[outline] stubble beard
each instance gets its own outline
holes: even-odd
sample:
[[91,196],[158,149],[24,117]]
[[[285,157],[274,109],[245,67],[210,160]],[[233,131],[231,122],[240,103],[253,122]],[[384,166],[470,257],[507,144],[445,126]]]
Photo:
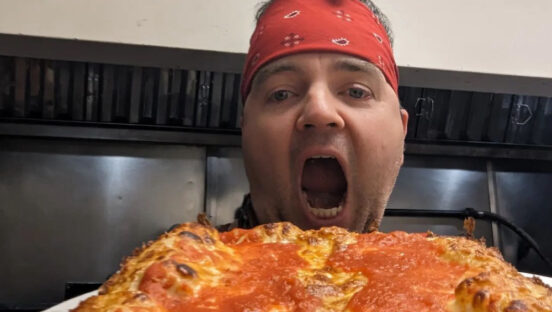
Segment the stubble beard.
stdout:
[[396,160],[389,166],[387,171],[382,173],[383,179],[389,179],[384,182],[385,187],[378,189],[381,191],[377,194],[373,194],[370,213],[363,227],[363,232],[372,232],[378,230],[390,197],[395,185],[402,163],[404,147],[404,143]]
[[[402,164],[404,142],[396,154],[393,161],[384,165],[386,169],[378,171],[377,175],[363,178],[355,174],[358,162],[354,153],[349,148],[344,148],[349,164],[351,182],[349,180],[347,192],[352,192],[350,206],[347,208],[351,210],[351,219],[346,226],[348,230],[358,232],[371,232],[378,229]],[[259,189],[251,188],[251,198],[255,213],[260,223],[265,223],[289,221],[304,229],[309,228],[308,220],[301,204],[300,194],[296,194],[300,186],[296,180],[297,170],[293,161],[301,148],[296,148],[291,151],[290,173],[289,177],[280,180],[276,185],[270,183],[262,182],[263,187]],[[266,177],[256,176],[257,180],[266,179]],[[369,184],[356,182],[366,180]],[[332,138],[324,138],[326,143]],[[294,144],[295,148],[301,144]],[[336,138],[337,144],[341,141]]]

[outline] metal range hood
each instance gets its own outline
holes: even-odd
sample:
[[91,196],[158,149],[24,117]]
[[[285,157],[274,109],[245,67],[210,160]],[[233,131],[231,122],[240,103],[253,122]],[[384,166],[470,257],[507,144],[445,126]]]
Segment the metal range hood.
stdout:
[[[154,6],[124,0],[109,6],[94,5],[92,9],[88,0],[77,0],[60,7],[53,0],[24,2],[11,0],[0,3],[0,75],[0,133],[11,135],[31,135],[56,136],[63,132],[57,126],[73,125],[70,136],[86,138],[173,141],[180,143],[238,146],[240,106],[236,90],[254,20],[258,0],[245,0],[238,3],[216,0],[197,5],[192,2],[158,3]],[[377,3],[392,21],[395,38],[395,54],[400,71],[401,103],[410,113],[406,152],[412,154],[534,159],[550,160],[552,104],[552,45],[546,40],[549,30],[541,20],[547,20],[552,4],[545,0],[534,1],[529,5],[492,0],[482,3],[476,1],[444,3],[432,0],[415,1],[401,0]],[[20,122],[33,124],[35,131],[20,126]],[[92,123],[99,129],[90,132],[87,127]],[[128,129],[144,129],[129,135]]]
[[[239,146],[239,126],[242,106],[239,91],[240,74],[215,70],[199,70],[174,67],[119,65],[108,63],[56,60],[0,55],[0,133],[8,135],[36,135],[53,136],[60,135],[63,131],[55,131],[55,127],[64,126],[80,127],[83,138],[117,138],[117,131],[132,129],[156,131],[157,136],[145,135],[137,140],[163,140],[163,132],[169,137],[177,130],[195,137],[221,135],[234,139],[220,139],[215,145]],[[407,138],[407,153],[436,153],[431,150],[449,148],[444,153],[455,153],[455,146],[472,146],[464,150],[464,156],[490,156],[506,158],[528,157],[550,160],[549,150],[552,145],[552,98],[519,94],[486,92],[401,86],[399,90],[400,101],[410,114]],[[109,131],[101,137],[88,129],[92,126]],[[208,139],[192,139],[181,143],[210,144]],[[21,124],[33,124],[37,131]],[[522,151],[528,149],[532,152],[524,155]]]

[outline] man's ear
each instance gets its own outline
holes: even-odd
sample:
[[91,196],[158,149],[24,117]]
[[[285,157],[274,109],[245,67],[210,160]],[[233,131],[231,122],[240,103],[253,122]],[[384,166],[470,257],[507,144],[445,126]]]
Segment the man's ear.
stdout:
[[245,124],[245,101],[239,101],[242,102],[237,104],[240,105],[241,105],[241,114],[236,118],[239,118],[240,129],[244,129],[243,128]]
[[403,126],[403,128],[404,136],[406,137],[408,125],[408,121],[409,117],[408,113],[405,109],[401,108],[400,110],[401,118]]
[[241,115],[240,115],[236,118],[239,118],[240,129],[244,129],[243,128],[245,124],[245,114],[243,110],[242,111]]

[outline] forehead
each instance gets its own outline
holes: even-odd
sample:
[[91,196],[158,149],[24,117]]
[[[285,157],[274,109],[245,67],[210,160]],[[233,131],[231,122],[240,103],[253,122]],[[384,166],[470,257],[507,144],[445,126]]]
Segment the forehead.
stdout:
[[261,67],[255,75],[253,80],[252,87],[261,84],[272,76],[285,72],[295,72],[300,74],[308,72],[313,66],[320,66],[323,70],[334,71],[358,72],[370,75],[381,79],[385,79],[380,69],[370,62],[360,58],[353,56],[336,53],[303,53],[286,56],[272,61]]

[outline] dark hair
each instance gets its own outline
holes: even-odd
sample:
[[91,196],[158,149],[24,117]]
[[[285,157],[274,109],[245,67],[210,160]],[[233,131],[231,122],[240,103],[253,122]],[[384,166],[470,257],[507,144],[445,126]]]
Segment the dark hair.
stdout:
[[[394,39],[390,21],[384,13],[370,0],[358,0],[365,4],[378,18],[385,29],[388,37],[392,46],[393,46],[393,41]],[[269,1],[262,2],[259,7],[256,14],[256,21],[258,22],[260,18],[271,4],[275,0],[267,0]]]

